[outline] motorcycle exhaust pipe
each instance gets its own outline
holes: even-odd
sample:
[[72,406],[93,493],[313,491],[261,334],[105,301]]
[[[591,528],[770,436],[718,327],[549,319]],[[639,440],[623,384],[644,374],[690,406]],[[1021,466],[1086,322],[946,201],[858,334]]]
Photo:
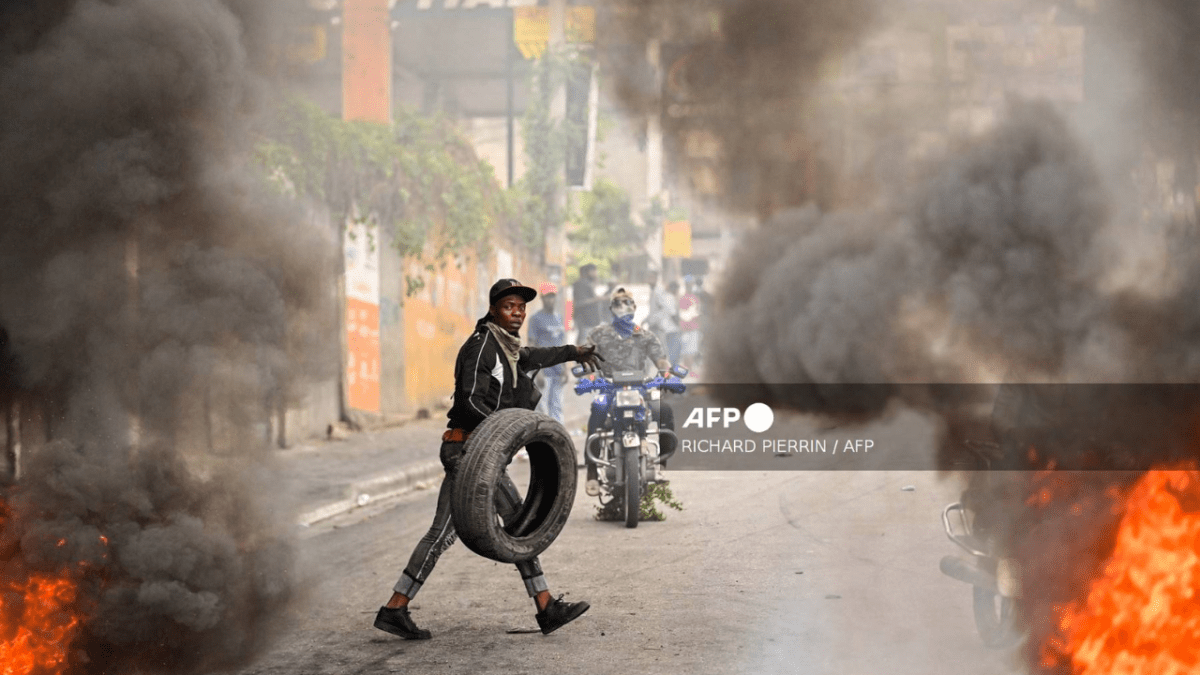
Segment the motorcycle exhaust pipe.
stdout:
[[939,566],[941,572],[950,577],[963,582],[992,591],[993,593],[998,592],[996,577],[992,574],[954,555],[947,555],[941,559]]
[[[674,455],[677,450],[679,445],[677,435],[670,429],[659,428],[657,434],[658,432],[660,438],[659,445],[659,454],[655,459],[656,463],[661,464]],[[664,435],[668,435],[676,440],[675,446],[669,453],[663,454],[661,452],[661,440]]]
[[601,459],[595,454],[594,449],[602,439],[607,431],[590,435],[585,442],[585,454],[588,460],[598,466],[612,466],[611,462]]

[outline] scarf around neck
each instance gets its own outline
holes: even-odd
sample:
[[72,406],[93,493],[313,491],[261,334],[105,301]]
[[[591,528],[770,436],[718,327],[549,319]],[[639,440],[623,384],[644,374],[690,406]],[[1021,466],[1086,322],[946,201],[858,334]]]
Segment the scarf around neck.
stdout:
[[519,336],[515,336],[505,330],[493,321],[487,321],[486,324],[491,333],[495,338],[510,365],[515,383],[517,376],[517,364],[519,360],[519,351],[521,346]]
[[622,337],[627,338],[631,336],[635,327],[633,315],[623,315],[625,316],[615,317],[612,323],[613,327]]

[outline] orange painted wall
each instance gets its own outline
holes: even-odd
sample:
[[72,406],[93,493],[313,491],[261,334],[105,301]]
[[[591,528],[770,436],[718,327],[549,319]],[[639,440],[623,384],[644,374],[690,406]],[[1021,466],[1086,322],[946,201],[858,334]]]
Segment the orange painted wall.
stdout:
[[[405,392],[413,407],[425,407],[448,402],[453,390],[453,370],[458,351],[487,309],[486,293],[499,276],[495,257],[483,261],[484,275],[480,276],[478,261],[473,256],[467,258],[461,268],[451,263],[434,273],[427,272],[422,262],[412,259],[406,261],[408,275],[422,274],[426,279],[426,288],[404,301],[403,318],[405,333]],[[540,262],[525,252],[509,247],[504,241],[494,241],[493,246],[505,247],[513,256],[512,275],[524,284],[536,287],[543,280]],[[530,314],[540,308],[540,301],[536,299],[529,305]]]
[[410,258],[405,262],[410,276],[424,275],[426,287],[404,301],[403,319],[405,332],[405,391],[410,403],[417,407],[428,407],[440,401],[449,403],[447,398],[453,391],[453,369],[458,349],[472,330],[477,316],[473,316],[473,294],[476,290],[474,260],[468,260],[460,271],[453,263],[433,274],[424,271],[422,263]]

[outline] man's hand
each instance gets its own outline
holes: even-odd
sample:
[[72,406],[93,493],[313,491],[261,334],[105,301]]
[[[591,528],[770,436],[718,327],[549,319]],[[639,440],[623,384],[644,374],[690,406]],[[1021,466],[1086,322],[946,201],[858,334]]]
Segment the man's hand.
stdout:
[[585,345],[583,346],[576,346],[577,356],[576,361],[583,365],[586,371],[590,373],[600,370],[600,362],[604,360],[596,351],[596,345]]

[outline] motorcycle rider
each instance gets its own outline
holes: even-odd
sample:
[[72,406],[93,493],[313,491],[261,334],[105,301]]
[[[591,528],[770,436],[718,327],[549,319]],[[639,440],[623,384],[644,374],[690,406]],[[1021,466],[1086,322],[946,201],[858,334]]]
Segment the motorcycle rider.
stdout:
[[[671,366],[661,342],[655,334],[635,324],[633,318],[636,311],[636,304],[631,294],[623,288],[618,288],[612,295],[610,300],[611,322],[597,326],[588,334],[586,343],[604,355],[604,363],[599,367],[604,377],[611,379],[614,372],[625,371],[645,372],[645,364],[648,359],[663,377],[669,376]],[[604,427],[606,414],[604,407],[593,403],[588,423],[589,436]],[[588,459],[585,491],[590,496],[599,496],[598,467]],[[667,403],[659,401],[658,423],[661,428],[674,430],[673,411]],[[666,454],[674,450],[675,440],[672,436],[664,435],[660,440],[662,452]]]
[[[374,623],[375,627],[406,639],[429,639],[430,631],[418,628],[408,612],[408,605],[428,577],[441,554],[452,545],[456,537],[451,518],[450,499],[454,487],[456,467],[464,452],[467,438],[491,413],[504,408],[534,409],[538,396],[528,371],[573,360],[594,371],[601,360],[594,347],[563,346],[544,348],[521,347],[518,331],[524,321],[526,303],[536,297],[537,292],[513,279],[501,279],[490,289],[488,314],[477,322],[475,330],[460,349],[455,366],[454,402],[448,414],[449,420],[440,451],[440,459],[445,469],[445,477],[440,488],[433,524],[417,545],[387,604],[379,609]],[[585,602],[566,603],[560,598],[552,599],[538,560],[534,558],[516,565],[538,610],[536,619],[543,634],[548,634],[582,615],[590,606]],[[496,493],[497,511],[506,522],[520,511],[520,493],[505,473]]]

